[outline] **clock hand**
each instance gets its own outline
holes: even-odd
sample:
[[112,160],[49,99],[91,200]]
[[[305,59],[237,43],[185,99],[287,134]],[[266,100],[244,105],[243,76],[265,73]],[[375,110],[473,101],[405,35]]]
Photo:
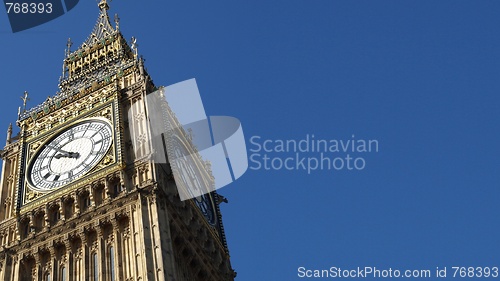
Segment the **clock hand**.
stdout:
[[77,158],[80,156],[78,152],[69,152],[58,148],[53,146],[48,145],[44,145],[47,147],[55,150],[61,153],[63,153],[53,156],[57,159],[58,159],[62,157]]
[[58,154],[54,156],[54,158],[59,159],[63,157],[73,158],[77,158],[72,154],[68,153],[69,154]]
[[47,145],[45,145],[46,147],[56,150],[56,151],[66,155],[69,155],[73,152],[69,152],[58,148],[53,146]]
[[70,153],[65,154],[67,153],[62,154],[58,154],[54,156],[56,159],[60,159],[62,157],[74,158],[76,159],[80,157],[80,154],[76,152],[68,152]]

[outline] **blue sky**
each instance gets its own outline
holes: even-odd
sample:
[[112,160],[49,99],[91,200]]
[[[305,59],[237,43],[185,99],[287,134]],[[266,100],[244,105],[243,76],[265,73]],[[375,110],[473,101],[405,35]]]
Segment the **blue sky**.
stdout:
[[[208,115],[225,115],[237,117],[241,121],[249,149],[252,135],[271,140],[301,139],[313,134],[318,139],[376,139],[379,143],[379,152],[356,155],[367,160],[364,170],[317,170],[310,174],[302,170],[249,170],[237,181],[219,191],[231,201],[221,207],[233,265],[240,281],[271,280],[299,280],[296,268],[327,269],[333,266],[348,269],[369,266],[385,269],[431,269],[448,267],[448,275],[452,274],[451,266],[500,266],[500,204],[500,148],[499,120],[500,94],[500,3],[496,1],[295,1],[222,1],[112,1],[110,14],[119,13],[122,33],[128,38],[135,36],[149,72],[157,85],[168,85],[195,77]],[[0,12],[0,40],[2,96],[0,131],[6,131],[9,123],[15,121],[22,92],[29,91],[32,107],[56,92],[67,38],[80,45],[90,33],[97,18],[98,10],[95,1],[82,1],[72,10],[58,20],[12,35],[5,12]],[[270,157],[284,157],[283,153],[268,153]],[[316,153],[302,153],[302,157],[317,157]]]

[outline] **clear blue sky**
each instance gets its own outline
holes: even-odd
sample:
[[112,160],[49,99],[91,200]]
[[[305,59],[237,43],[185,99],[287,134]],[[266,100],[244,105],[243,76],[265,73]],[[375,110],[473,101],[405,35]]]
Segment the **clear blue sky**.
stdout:
[[[496,1],[353,1],[318,0],[313,1],[111,1],[111,14],[118,13],[125,38],[138,37],[139,53],[146,57],[146,67],[157,85],[167,85],[196,77],[207,114],[235,116],[241,121],[249,149],[254,148],[249,141],[253,135],[266,139],[302,139],[309,134],[321,139],[375,139],[379,142],[379,152],[359,154],[367,163],[363,170],[320,170],[309,173],[303,170],[249,170],[236,182],[219,191],[231,201],[221,207],[233,265],[240,281],[299,280],[297,267],[327,269],[333,266],[349,269],[359,266],[375,266],[381,269],[433,269],[446,266],[451,276],[451,266],[500,266],[500,139],[499,126],[500,100],[500,3]],[[32,107],[56,92],[67,38],[80,45],[90,33],[99,13],[95,1],[82,1],[71,11],[55,21],[12,35],[5,12],[0,12],[1,98],[0,132],[4,134],[10,122],[14,122],[23,91],[30,92]],[[294,155],[272,152],[268,156],[273,158]],[[317,153],[301,153],[305,157],[317,157]]]

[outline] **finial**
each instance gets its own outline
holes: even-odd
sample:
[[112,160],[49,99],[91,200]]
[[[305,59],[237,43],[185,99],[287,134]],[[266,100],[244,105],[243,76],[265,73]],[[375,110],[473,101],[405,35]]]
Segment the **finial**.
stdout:
[[140,45],[137,44],[137,39],[134,37],[132,37],[131,40],[131,48],[133,49],[135,57],[137,58],[138,53],[138,49],[136,48]]
[[21,111],[21,107],[18,107],[18,121],[20,119]]
[[68,58],[71,52],[71,49],[70,49],[73,44],[73,41],[72,43],[71,38],[68,38],[67,43],[66,55]]
[[139,59],[139,67],[140,75],[143,76],[145,72],[144,66],[144,62],[145,60],[142,55],[141,55]]
[[7,131],[7,135],[6,144],[10,144],[11,143],[12,129],[12,123],[10,123],[10,124]]
[[116,31],[119,31],[119,25],[120,17],[119,19],[118,14],[115,14],[114,19],[116,26]]
[[109,8],[109,4],[108,6],[107,0],[101,0],[98,5],[101,10],[102,11],[104,12],[108,10]]
[[27,111],[26,110],[26,107],[27,101],[31,100],[28,97],[28,93],[29,92],[25,91],[23,96],[21,98],[23,101],[23,112]]

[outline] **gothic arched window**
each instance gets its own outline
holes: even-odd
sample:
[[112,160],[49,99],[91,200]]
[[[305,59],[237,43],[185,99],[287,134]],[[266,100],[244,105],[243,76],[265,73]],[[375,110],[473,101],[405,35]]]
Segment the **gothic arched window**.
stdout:
[[66,281],[66,270],[64,266],[61,268],[61,273],[60,280],[62,281]]
[[109,265],[111,281],[115,281],[115,261],[114,252],[114,248],[115,247],[111,246],[109,248]]
[[98,281],[99,279],[99,274],[98,261],[98,257],[97,253],[95,253],[92,255],[93,267],[93,281]]

